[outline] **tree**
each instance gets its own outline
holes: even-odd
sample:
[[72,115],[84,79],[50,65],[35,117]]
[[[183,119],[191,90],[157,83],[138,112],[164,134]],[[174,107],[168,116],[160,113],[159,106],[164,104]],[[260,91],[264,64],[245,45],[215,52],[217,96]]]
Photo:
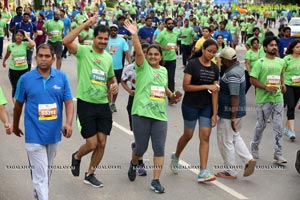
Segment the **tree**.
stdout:
[[118,0],[108,0],[110,1],[106,1],[106,6],[109,7],[113,8],[118,4]]

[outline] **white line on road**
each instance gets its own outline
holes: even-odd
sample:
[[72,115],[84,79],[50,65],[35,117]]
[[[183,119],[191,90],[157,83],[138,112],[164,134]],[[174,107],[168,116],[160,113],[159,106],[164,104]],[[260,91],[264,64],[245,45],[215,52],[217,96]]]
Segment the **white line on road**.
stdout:
[[[218,187],[224,191],[237,198],[242,200],[249,199],[243,195],[242,194],[227,186],[218,181],[212,181],[211,183]],[[199,170],[192,168],[189,164],[182,160],[181,161],[180,159],[179,164],[188,168],[189,170],[190,171],[197,175],[198,175],[199,171]],[[124,132],[131,136],[133,135],[132,131],[129,130],[119,124],[115,122],[113,122],[113,126],[114,126]]]

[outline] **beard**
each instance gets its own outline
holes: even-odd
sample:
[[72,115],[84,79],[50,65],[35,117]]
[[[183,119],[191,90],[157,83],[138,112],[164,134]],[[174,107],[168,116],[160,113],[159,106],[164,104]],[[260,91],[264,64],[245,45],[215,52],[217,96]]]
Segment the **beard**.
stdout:
[[167,29],[171,31],[172,31],[174,27],[169,27],[168,25]]

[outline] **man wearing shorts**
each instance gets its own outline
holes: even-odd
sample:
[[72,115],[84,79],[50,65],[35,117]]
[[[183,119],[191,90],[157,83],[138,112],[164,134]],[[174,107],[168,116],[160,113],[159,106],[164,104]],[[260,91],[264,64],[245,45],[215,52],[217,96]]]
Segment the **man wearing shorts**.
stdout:
[[112,94],[116,94],[118,91],[118,85],[114,74],[113,61],[111,55],[104,50],[107,46],[109,38],[110,31],[105,25],[96,26],[94,30],[93,41],[93,45],[81,45],[74,41],[79,34],[84,28],[89,27],[97,23],[97,15],[95,15],[68,34],[63,40],[64,45],[68,48],[70,52],[76,56],[77,60],[78,87],[77,90],[77,114],[82,128],[81,133],[86,142],[76,152],[72,154],[72,167],[71,171],[74,176],[79,176],[80,172],[80,166],[81,158],[91,152],[93,152],[88,170],[85,174],[84,183],[97,187],[103,187],[103,183],[96,178],[94,173],[96,169],[103,157],[106,144],[107,137],[110,133],[112,126],[112,115],[108,101],[108,87]]
[[[124,67],[122,62],[124,54],[126,58],[129,65],[131,61],[128,44],[127,43],[125,39],[119,36],[118,35],[118,26],[114,24],[110,26],[110,36],[109,38],[107,50],[111,55],[113,59],[115,77],[116,77],[118,84],[121,82],[121,79],[123,68]],[[115,107],[115,102],[117,98],[118,93],[114,95],[109,95],[110,104],[111,112],[117,112],[116,105]]]
[[57,10],[54,15],[54,19],[52,20],[47,20],[43,26],[43,31],[47,34],[48,38],[48,44],[52,46],[54,49],[56,57],[56,69],[60,70],[61,68],[61,57],[63,48],[62,44],[62,40],[64,32],[64,25],[63,21],[60,20],[60,12],[61,11]]

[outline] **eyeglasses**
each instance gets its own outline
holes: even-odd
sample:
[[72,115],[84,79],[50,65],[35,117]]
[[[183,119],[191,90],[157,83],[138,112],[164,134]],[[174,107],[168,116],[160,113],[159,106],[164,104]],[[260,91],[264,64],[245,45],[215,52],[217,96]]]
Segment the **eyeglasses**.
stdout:
[[118,32],[118,30],[116,29],[112,29],[109,31],[114,32]]
[[174,23],[167,23],[167,25],[174,25]]

